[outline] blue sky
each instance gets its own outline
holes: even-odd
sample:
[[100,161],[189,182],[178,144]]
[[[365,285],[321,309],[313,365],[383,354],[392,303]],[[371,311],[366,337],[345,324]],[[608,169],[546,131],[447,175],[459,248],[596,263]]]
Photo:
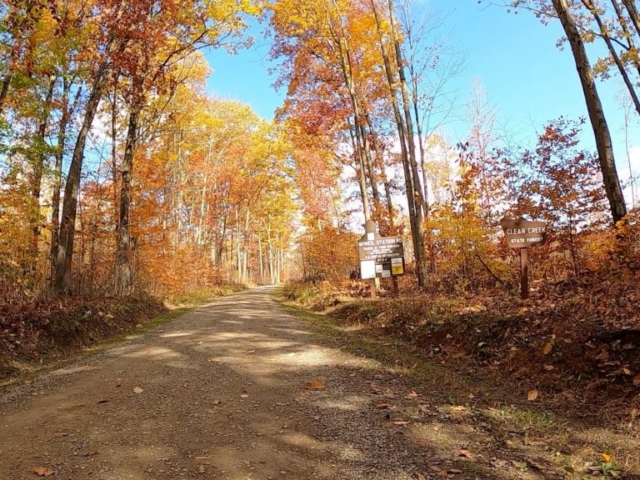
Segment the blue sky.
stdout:
[[[458,90],[461,102],[468,97],[475,79],[479,79],[484,86],[490,100],[499,110],[499,121],[519,137],[532,141],[546,121],[563,115],[572,118],[587,116],[580,85],[570,51],[557,49],[556,42],[563,35],[558,22],[545,26],[529,12],[508,13],[506,9],[494,6],[478,5],[477,0],[422,0],[423,4],[448,13],[443,30],[455,45],[467,53],[467,62],[462,75],[454,81],[452,87]],[[208,52],[207,58],[214,71],[208,82],[208,88],[211,93],[223,98],[240,100],[251,105],[258,114],[266,118],[272,118],[274,110],[281,104],[284,92],[276,92],[272,86],[276,78],[268,74],[268,68],[272,66],[268,58],[269,45],[261,36],[262,26],[253,26],[250,33],[257,37],[255,46],[234,56],[221,51]],[[615,143],[621,174],[625,168],[621,110],[614,97],[621,85],[616,78],[601,85],[601,93]],[[464,125],[458,122],[446,127],[445,135],[453,143],[464,135]],[[640,163],[640,139],[636,128],[631,139]],[[585,146],[593,144],[587,127],[584,134]]]

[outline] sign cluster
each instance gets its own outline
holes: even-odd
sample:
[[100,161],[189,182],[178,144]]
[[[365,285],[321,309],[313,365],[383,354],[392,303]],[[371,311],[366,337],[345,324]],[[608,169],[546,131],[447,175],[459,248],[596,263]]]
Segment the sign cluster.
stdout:
[[392,237],[382,237],[373,232],[365,234],[358,242],[358,250],[360,262],[361,279],[388,278],[395,276],[403,275],[405,271],[404,260],[404,253],[402,237],[398,236]]

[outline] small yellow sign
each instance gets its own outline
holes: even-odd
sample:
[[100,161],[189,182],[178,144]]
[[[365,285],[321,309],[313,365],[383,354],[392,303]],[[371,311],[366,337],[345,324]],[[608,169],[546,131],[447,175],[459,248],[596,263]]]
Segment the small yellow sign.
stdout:
[[396,265],[392,265],[392,275],[403,275],[404,273],[404,268],[402,264],[398,264]]

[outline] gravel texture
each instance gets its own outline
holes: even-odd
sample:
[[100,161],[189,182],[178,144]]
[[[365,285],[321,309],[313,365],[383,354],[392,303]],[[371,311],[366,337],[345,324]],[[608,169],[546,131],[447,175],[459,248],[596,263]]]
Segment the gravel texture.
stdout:
[[[150,332],[135,336],[100,354],[27,384],[0,391],[0,480],[37,479],[39,474],[55,479],[82,480],[144,480],[182,478],[223,479],[395,479],[447,478],[446,458],[435,458],[428,448],[410,439],[411,415],[424,416],[430,407],[403,384],[403,379],[367,359],[356,357],[324,342],[301,322],[285,313],[270,299],[270,288],[258,288],[228,297],[196,310]],[[403,409],[395,412],[392,404],[403,403]],[[452,445],[451,452],[465,445]]]

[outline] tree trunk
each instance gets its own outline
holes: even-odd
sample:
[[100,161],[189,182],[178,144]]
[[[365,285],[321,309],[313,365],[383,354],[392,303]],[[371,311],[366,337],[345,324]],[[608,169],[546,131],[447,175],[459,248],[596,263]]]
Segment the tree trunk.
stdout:
[[33,179],[31,189],[31,193],[34,206],[32,221],[32,261],[36,263],[38,252],[38,245],[40,233],[40,200],[42,185],[42,179],[47,158],[46,145],[46,133],[51,110],[52,101],[55,83],[55,79],[50,79],[45,100],[44,109],[38,128],[38,132],[36,138],[36,154],[33,169]]
[[393,11],[393,2],[389,0],[388,4],[391,27],[395,49],[398,74],[400,81],[400,89],[403,105],[410,164],[414,187],[416,220],[416,250],[415,254],[417,267],[416,272],[418,279],[418,285],[424,288],[427,284],[427,268],[425,244],[425,199],[423,195],[423,191],[420,185],[421,181],[418,166],[410,101],[404,68],[404,62],[399,37],[396,31],[396,23]]
[[640,18],[638,14],[638,11],[635,5],[635,0],[622,0],[622,1],[626,8],[639,36],[640,34]]
[[[602,19],[594,6],[590,0],[582,0],[583,3],[593,16],[599,28],[602,37],[615,63],[637,111],[640,115],[640,100],[633,84],[621,59],[616,50],[608,30]],[[628,41],[632,40],[629,36]]]
[[[426,285],[426,269],[424,235],[424,220],[422,204],[422,194],[415,156],[415,143],[412,137],[413,133],[412,123],[408,123],[411,119],[408,98],[404,99],[405,89],[403,98],[405,117],[402,112],[397,94],[397,85],[403,81],[404,73],[401,67],[402,58],[396,59],[396,69],[392,64],[382,31],[379,13],[374,1],[370,1],[376,21],[378,31],[380,47],[389,88],[390,96],[400,141],[407,199],[411,228],[418,285],[423,289]],[[392,39],[394,47],[398,48],[398,40]]]
[[82,125],[78,133],[65,185],[61,224],[60,229],[60,238],[55,265],[54,290],[59,295],[69,294],[71,289],[71,274],[78,198],[80,187],[82,166],[86,141],[101,99],[107,71],[107,67],[103,64],[96,74],[90,96],[88,100]]
[[591,123],[594,133],[604,185],[614,223],[618,222],[627,214],[627,210],[616,167],[610,133],[596,86],[592,69],[579,31],[566,0],[551,0],[561,22],[568,40],[570,44],[581,83]]
[[333,4],[337,14],[341,32],[336,31],[331,18],[327,17],[327,23],[338,51],[341,69],[352,107],[354,119],[352,138],[360,170],[360,187],[364,209],[365,221],[371,219],[371,209],[368,200],[366,185],[366,164],[367,160],[365,157],[368,153],[368,143],[366,135],[362,135],[364,118],[360,106],[353,74],[353,67],[350,55],[349,46],[343,30],[342,21],[342,14],[338,6],[337,2],[333,0]]
[[115,276],[115,291],[117,295],[130,295],[132,288],[132,272],[130,259],[131,241],[130,216],[131,198],[131,183],[133,164],[137,139],[139,115],[141,108],[138,101],[134,100],[133,105],[130,112],[124,154],[121,169],[121,178],[120,201],[118,232],[118,239],[116,255]]
[[351,139],[355,154],[358,161],[358,165],[357,170],[358,174],[359,186],[363,207],[365,221],[371,219],[371,211],[367,191],[367,187],[365,169],[364,160],[356,133],[354,132],[355,128],[350,128]]
[[262,243],[260,235],[258,235],[258,245],[259,267],[259,282],[262,283],[264,282],[264,265],[263,252]]
[[[631,31],[628,24],[627,19],[624,14],[623,10],[617,2],[617,0],[611,0],[623,33],[622,39],[626,41],[626,50],[629,52],[637,52],[637,48],[633,39],[634,35]],[[635,67],[636,71],[640,74],[640,59],[638,59],[636,55],[631,55],[625,60],[632,63]],[[640,36],[640,31],[635,34]]]
[[50,261],[51,277],[50,282],[52,287],[54,287],[55,273],[55,267],[58,253],[60,229],[60,206],[62,182],[62,166],[66,145],[66,132],[69,120],[82,94],[82,88],[78,88],[73,105],[69,104],[69,97],[72,83],[63,75],[63,89],[61,103],[61,116],[58,127],[58,134],[55,161],[54,173],[55,177],[53,186],[52,199],[51,238]]
[[395,223],[395,211],[391,191],[391,185],[385,170],[382,154],[377,147],[377,143],[375,139],[373,140],[372,147],[375,161],[375,165],[379,168],[381,180],[385,193],[386,207],[388,218],[388,231],[382,235],[393,235],[397,234]]

